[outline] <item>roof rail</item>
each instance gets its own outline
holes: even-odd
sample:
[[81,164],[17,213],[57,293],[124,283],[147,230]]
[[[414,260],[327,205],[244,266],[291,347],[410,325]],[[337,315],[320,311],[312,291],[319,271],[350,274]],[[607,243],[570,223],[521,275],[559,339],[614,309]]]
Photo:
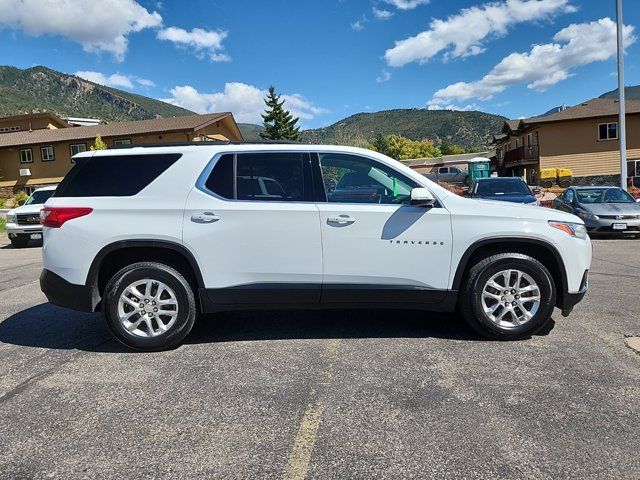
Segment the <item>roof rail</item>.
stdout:
[[304,145],[304,142],[294,141],[272,140],[250,141],[224,141],[216,140],[214,141],[201,141],[179,142],[163,142],[139,144],[121,144],[107,147],[108,150],[126,149],[144,147],[170,147],[193,146],[231,145],[245,145],[280,144],[284,145],[293,144]]

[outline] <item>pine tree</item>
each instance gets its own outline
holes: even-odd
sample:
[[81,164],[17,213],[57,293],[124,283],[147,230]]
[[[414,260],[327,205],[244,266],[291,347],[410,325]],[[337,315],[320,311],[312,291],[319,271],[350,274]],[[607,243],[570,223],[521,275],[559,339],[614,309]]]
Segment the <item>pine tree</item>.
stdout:
[[284,100],[280,101],[280,95],[276,94],[274,86],[270,86],[267,97],[265,99],[266,109],[264,114],[262,114],[264,131],[260,132],[260,138],[268,140],[287,140],[296,141],[300,139],[299,127],[296,125],[300,118],[294,118],[289,111],[283,108]]

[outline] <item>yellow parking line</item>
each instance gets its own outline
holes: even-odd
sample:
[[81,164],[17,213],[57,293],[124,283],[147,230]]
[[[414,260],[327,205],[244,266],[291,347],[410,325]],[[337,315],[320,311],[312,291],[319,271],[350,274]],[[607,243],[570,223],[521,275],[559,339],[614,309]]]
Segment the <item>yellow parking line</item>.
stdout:
[[321,419],[325,406],[325,392],[331,380],[333,372],[333,366],[337,350],[340,340],[335,339],[330,341],[326,354],[327,359],[325,364],[325,368],[320,372],[318,384],[311,392],[310,399],[300,424],[287,465],[283,473],[283,480],[301,480],[305,479],[308,471],[311,455],[316,441]]

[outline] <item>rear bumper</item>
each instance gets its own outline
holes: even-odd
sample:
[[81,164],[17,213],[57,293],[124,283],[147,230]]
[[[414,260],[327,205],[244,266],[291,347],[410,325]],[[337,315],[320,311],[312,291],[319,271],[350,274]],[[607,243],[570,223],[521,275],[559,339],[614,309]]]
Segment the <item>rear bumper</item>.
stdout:
[[85,312],[94,312],[100,300],[96,290],[93,286],[79,285],[73,284],[45,268],[40,275],[40,287],[50,303],[62,307]]

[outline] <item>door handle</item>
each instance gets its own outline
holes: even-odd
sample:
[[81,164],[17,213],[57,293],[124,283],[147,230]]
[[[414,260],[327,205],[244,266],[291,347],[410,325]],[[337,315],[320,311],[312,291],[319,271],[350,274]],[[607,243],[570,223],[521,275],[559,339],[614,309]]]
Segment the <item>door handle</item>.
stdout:
[[191,221],[195,223],[210,223],[218,221],[221,217],[212,212],[202,212],[204,213],[193,214],[191,217]]
[[357,220],[347,215],[339,215],[341,216],[333,217],[329,217],[327,218],[327,222],[331,224],[346,225],[352,224]]

